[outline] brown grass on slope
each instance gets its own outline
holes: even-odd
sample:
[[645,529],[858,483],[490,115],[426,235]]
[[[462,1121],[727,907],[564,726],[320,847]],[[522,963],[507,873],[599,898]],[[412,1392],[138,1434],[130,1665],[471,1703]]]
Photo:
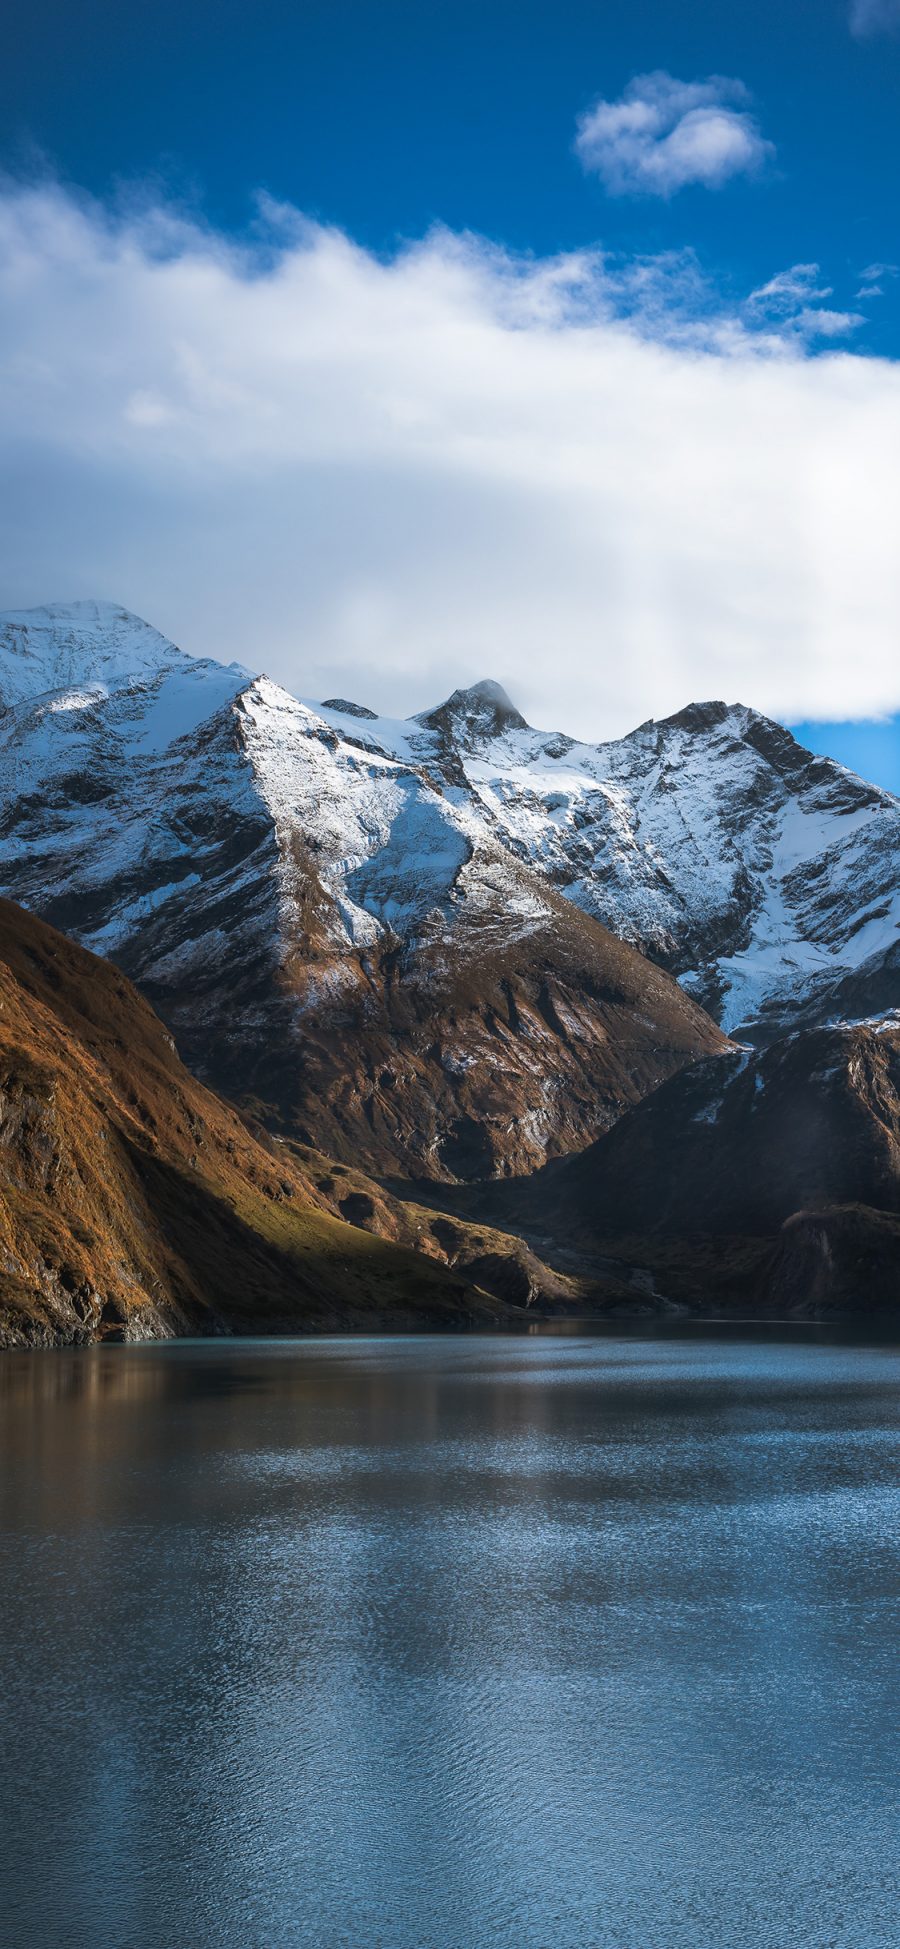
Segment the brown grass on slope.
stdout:
[[503,1306],[466,1280],[335,1215],[295,1156],[257,1140],[235,1111],[191,1077],[154,1012],[119,971],[11,903],[0,900],[0,1342],[35,1342],[219,1331],[264,1332],[366,1325],[457,1325],[503,1317]]

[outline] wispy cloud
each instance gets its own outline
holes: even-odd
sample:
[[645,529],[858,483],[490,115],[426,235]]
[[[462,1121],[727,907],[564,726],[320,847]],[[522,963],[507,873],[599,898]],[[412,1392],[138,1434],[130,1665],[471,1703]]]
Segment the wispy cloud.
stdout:
[[846,336],[865,323],[864,314],[829,307],[823,302],[833,295],[832,287],[820,283],[820,266],[815,263],[799,263],[778,273],[751,293],[743,310],[744,317],[754,324],[766,321],[778,326],[782,332],[792,331],[807,339],[819,337],[831,339]]
[[851,32],[859,38],[866,38],[882,33],[895,33],[900,31],[900,0],[850,0],[849,21]]
[[241,246],[161,205],[113,213],[49,185],[0,191],[0,607],[87,594],[119,598],[195,650],[261,667],[307,696],[346,694],[392,709],[421,708],[460,682],[495,674],[534,720],[609,735],[703,695],[741,697],[786,718],[870,716],[900,707],[896,630],[900,599],[895,513],[900,471],[900,367],[834,347],[826,283],[813,266],[795,266],[727,305],[689,252],[628,261],[593,250],[534,260],[441,230],[383,260],[291,210],[263,204],[253,238]]
[[884,295],[884,283],[897,277],[900,272],[900,267],[894,264],[879,262],[874,262],[866,267],[860,274],[860,285],[856,294],[857,300]]
[[598,100],[578,120],[575,149],[586,171],[599,177],[611,195],[651,195],[668,198],[692,183],[716,190],[736,176],[756,175],[774,154],[774,146],[763,138],[753,115],[749,112],[747,91],[740,81],[717,76],[686,83],[661,70],[634,78],[617,101]]

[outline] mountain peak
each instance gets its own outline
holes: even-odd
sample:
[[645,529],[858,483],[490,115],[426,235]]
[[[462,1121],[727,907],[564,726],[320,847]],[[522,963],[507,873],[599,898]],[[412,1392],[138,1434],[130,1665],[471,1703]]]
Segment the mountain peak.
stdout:
[[19,708],[35,713],[46,726],[50,724],[59,767],[65,771],[63,754],[68,737],[81,738],[84,710],[116,700],[106,725],[126,747],[145,756],[164,750],[176,739],[193,731],[253,680],[253,673],[234,663],[228,666],[188,655],[141,618],[113,602],[77,601],[0,614],[0,715]]
[[175,645],[145,621],[116,603],[90,600],[51,604],[0,614],[0,698],[8,706],[72,684],[98,683],[113,687],[134,679],[145,680],[163,669],[191,661]]
[[418,715],[414,721],[429,729],[451,731],[463,730],[481,737],[493,737],[511,729],[528,729],[527,722],[513,704],[503,686],[495,680],[483,679],[465,688],[456,689],[440,706]]
[[712,730],[741,711],[741,707],[727,704],[721,700],[706,700],[693,702],[658,722],[660,729],[683,729],[690,733],[700,733]]
[[145,636],[161,643],[169,643],[152,625],[120,604],[108,600],[80,599],[66,602],[53,602],[23,609],[7,611],[0,615],[0,626],[36,636],[50,634],[80,636],[93,643],[108,638],[119,639],[125,635]]
[[[661,732],[684,731],[690,736],[702,738],[723,728],[753,750],[775,772],[796,785],[804,778],[844,775],[844,769],[828,758],[818,758],[800,742],[787,726],[755,709],[738,703],[727,705],[719,700],[691,703],[677,713],[653,724],[653,729]],[[884,798],[880,789],[847,773],[855,792],[863,794],[863,802]]]
[[454,695],[479,706],[484,705],[515,714],[515,709],[504,687],[497,680],[483,679],[464,689],[456,691]]

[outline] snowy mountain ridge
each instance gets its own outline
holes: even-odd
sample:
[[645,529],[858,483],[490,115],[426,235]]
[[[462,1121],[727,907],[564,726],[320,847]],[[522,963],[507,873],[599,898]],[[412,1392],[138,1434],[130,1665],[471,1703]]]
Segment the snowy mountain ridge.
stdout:
[[[891,1007],[900,993],[900,801],[836,764],[805,751],[785,729],[744,705],[694,704],[666,721],[649,721],[623,739],[595,745],[529,728],[497,686],[481,685],[403,726],[379,719],[357,726],[354,735],[385,753],[408,752],[469,793],[512,853],[537,868],[565,897],[671,969],[731,1034]],[[336,729],[347,720],[322,709]]]
[[[148,625],[112,604],[77,603],[0,618],[3,798],[58,789],[61,778],[93,775],[92,799],[131,757],[145,763],[145,789],[161,810],[170,791],[209,793],[197,754],[179,747],[224,709],[236,716],[253,771],[252,792],[279,831],[316,852],[335,938],[369,946],[386,931],[408,936],[452,905],[474,902],[501,927],[547,920],[539,884],[523,891],[513,862],[537,872],[544,884],[667,967],[732,1032],[765,1032],[800,1021],[868,1015],[896,1004],[900,988],[900,801],[830,761],[805,752],[785,729],[743,705],[697,704],[609,743],[591,744],[530,728],[499,683],[481,682],[408,720],[388,719],[353,701],[303,702],[240,665],[191,659]],[[36,887],[71,851],[57,821],[49,853],[35,830],[23,842],[37,849]],[[128,904],[81,937],[108,953],[133,922]],[[62,822],[78,850],[102,818],[81,805]],[[184,884],[178,849],[171,878],[148,894],[160,905]]]
[[[6,618],[0,628],[0,885],[5,893],[124,967],[168,1020],[193,1064],[230,1092],[281,1107],[291,1129],[306,1129],[322,1149],[427,1175],[519,1170],[590,1136],[692,1055],[721,1044],[712,1025],[678,987],[569,902],[508,843],[505,831],[466,782],[446,727],[372,719],[344,700],[340,710],[307,704],[239,666],[195,661],[120,609],[79,605]],[[489,727],[500,707],[494,696],[475,700]]]

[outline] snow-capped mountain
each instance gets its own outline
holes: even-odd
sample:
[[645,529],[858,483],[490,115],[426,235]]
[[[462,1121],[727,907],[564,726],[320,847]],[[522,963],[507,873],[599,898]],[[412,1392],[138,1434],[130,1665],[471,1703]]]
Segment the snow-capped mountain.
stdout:
[[116,605],[90,600],[0,615],[0,707],[7,711],[21,705],[33,710],[51,737],[55,720],[67,739],[79,712],[106,705],[118,736],[146,752],[164,750],[174,739],[184,735],[252,679],[254,673],[235,662],[225,666],[213,660],[189,657],[151,626]]
[[526,1168],[591,1137],[688,1059],[722,1045],[714,1026],[666,974],[648,964],[536,872],[465,772],[463,719],[474,737],[506,725],[507,701],[485,686],[424,719],[393,725],[344,700],[313,707],[238,666],[196,661],[112,604],[78,604],[8,616],[0,629],[0,881],[3,891],[114,960],[143,985],[196,1065],[332,1152],[417,1173],[459,1176]]
[[[900,1001],[900,802],[829,761],[811,756],[781,727],[741,706],[699,705],[600,746],[530,729],[498,684],[480,683],[411,720],[388,719],[346,698],[306,704],[240,665],[195,660],[116,606],[88,603],[27,612],[0,621],[0,888],[125,966],[173,1024],[189,1057],[223,1085],[277,1104],[328,1148],[359,1144],[370,1163],[457,1175],[484,1168],[523,1169],[594,1134],[713,1034],[686,996],[699,999],[728,1032],[764,1039],[786,1027],[879,1013]],[[607,928],[679,977],[685,996],[602,931]]]
[[[483,684],[457,694],[410,726],[377,720],[356,723],[353,735],[386,751],[409,750],[474,799],[509,851],[539,870],[565,897],[672,970],[730,1033],[773,1033],[790,1023],[875,1013],[900,1001],[900,801],[833,762],[810,754],[784,728],[747,708],[716,703],[693,705],[668,720],[646,723],[621,740],[594,746],[529,728],[498,685]],[[326,710],[328,721],[350,727],[347,719]]]

